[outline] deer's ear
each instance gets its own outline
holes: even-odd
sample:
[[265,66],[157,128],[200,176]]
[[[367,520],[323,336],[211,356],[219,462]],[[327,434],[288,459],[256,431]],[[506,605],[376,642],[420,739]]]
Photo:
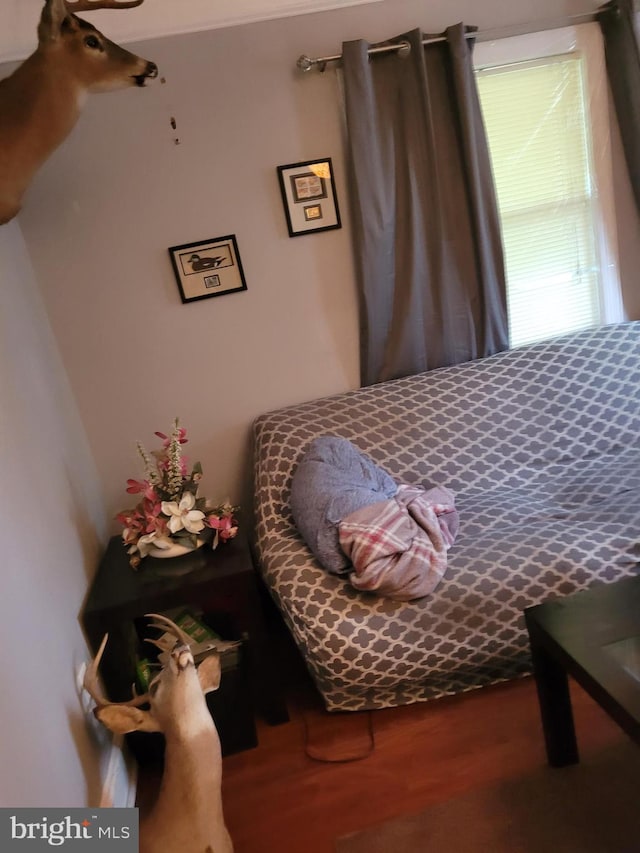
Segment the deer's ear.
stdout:
[[100,722],[113,732],[119,734],[124,734],[135,731],[157,732],[161,730],[154,717],[149,711],[145,711],[133,706],[110,704],[95,708],[95,715]]
[[70,18],[69,12],[63,0],[46,0],[45,4],[42,11],[40,22],[38,28],[38,38],[40,42],[48,42],[57,40],[61,35],[63,24],[67,18]]
[[221,677],[221,673],[220,658],[218,654],[213,654],[204,658],[198,667],[197,673],[202,690],[205,694],[219,688]]

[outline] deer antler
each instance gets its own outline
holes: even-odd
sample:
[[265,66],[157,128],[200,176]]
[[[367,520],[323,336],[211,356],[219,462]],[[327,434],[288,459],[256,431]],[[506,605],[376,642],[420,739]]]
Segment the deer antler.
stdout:
[[[155,621],[150,623],[150,627],[172,634],[180,642],[188,645],[192,642],[192,638],[188,635],[177,625],[167,617],[160,614],[150,613],[145,615]],[[147,641],[155,644],[152,639]]]
[[131,700],[119,703],[111,703],[103,694],[98,678],[98,668],[105,649],[109,634],[105,634],[97,653],[90,665],[86,669],[83,681],[83,687],[94,701],[97,707],[102,707],[106,705],[115,704],[138,706],[149,702],[149,693],[134,696]]
[[145,0],[123,0],[123,2],[118,2],[118,0],[64,0],[65,4],[71,13],[95,9],[110,8],[120,8],[124,9],[136,7],[142,4]]
[[86,668],[83,683],[84,688],[97,705],[103,705],[107,703],[98,680],[98,667],[105,649],[109,634],[105,634],[97,653],[91,664]]

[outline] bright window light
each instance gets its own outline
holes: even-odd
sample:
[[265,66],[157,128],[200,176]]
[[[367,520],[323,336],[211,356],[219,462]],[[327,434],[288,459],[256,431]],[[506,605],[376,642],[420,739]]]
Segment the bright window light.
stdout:
[[477,83],[487,132],[498,200],[506,265],[510,343],[514,347],[623,318],[617,267],[605,73],[599,32],[588,26],[526,36],[476,46]]

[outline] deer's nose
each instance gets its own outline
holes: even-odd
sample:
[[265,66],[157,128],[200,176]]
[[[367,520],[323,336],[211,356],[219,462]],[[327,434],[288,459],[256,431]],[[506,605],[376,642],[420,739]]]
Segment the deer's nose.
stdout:
[[185,670],[194,663],[193,657],[188,646],[181,646],[174,650],[173,656],[179,671]]
[[133,76],[136,85],[140,87],[144,87],[147,80],[158,77],[158,68],[154,62],[147,61],[144,67],[144,71],[142,73]]

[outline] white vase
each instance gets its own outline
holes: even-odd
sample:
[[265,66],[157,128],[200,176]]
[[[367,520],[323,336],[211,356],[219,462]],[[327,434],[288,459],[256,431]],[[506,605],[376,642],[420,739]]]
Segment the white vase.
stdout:
[[151,547],[148,552],[148,556],[160,559],[175,558],[191,553],[201,547],[205,544],[205,540],[198,538],[196,547],[177,541],[173,543],[169,548],[157,548]]

